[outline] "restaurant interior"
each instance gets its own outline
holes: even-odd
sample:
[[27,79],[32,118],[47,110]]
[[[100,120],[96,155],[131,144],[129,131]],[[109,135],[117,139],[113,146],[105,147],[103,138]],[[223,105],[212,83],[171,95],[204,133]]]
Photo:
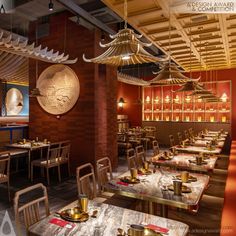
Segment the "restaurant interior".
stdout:
[[235,213],[236,188],[236,93],[232,91],[236,84],[236,8],[233,1],[219,1],[222,5],[213,5],[218,1],[140,0],[10,0],[0,2],[0,179],[0,235],[69,236],[185,236],[209,235],[236,236]]

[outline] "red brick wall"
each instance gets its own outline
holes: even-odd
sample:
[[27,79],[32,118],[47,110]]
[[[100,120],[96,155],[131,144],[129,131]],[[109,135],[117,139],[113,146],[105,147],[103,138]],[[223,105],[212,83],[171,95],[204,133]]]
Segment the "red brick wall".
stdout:
[[[115,167],[117,161],[117,150],[115,141],[109,142],[110,138],[114,138],[114,128],[117,124],[113,122],[116,112],[116,108],[114,108],[113,99],[104,99],[104,94],[108,97],[107,91],[116,95],[116,84],[110,84],[110,81],[112,73],[107,73],[110,69],[105,66],[105,73],[100,73],[98,69],[99,66],[92,63],[83,62],[82,55],[85,52],[87,57],[93,57],[96,53],[96,48],[98,38],[97,33],[88,30],[68,20],[69,13],[61,13],[61,14],[50,17],[50,35],[39,40],[39,43],[55,50],[65,51],[72,58],[78,57],[78,62],[70,66],[76,73],[80,81],[80,96],[75,106],[68,113],[63,115],[58,119],[54,116],[47,113],[41,108],[35,98],[30,98],[30,113],[29,132],[31,139],[37,136],[41,139],[46,138],[52,141],[70,139],[72,143],[71,158],[73,171],[79,165],[83,163],[90,162],[95,163],[95,161],[101,154],[110,156]],[[35,60],[30,60],[30,89],[35,88]],[[38,62],[38,75],[46,68],[51,65],[43,62]],[[32,24],[30,33],[31,39],[34,36],[35,24]],[[107,121],[111,118],[113,127],[108,131]],[[105,81],[102,80],[105,76]],[[97,109],[102,106],[102,109]],[[101,123],[104,126],[100,127]],[[110,151],[111,147],[113,151]]]

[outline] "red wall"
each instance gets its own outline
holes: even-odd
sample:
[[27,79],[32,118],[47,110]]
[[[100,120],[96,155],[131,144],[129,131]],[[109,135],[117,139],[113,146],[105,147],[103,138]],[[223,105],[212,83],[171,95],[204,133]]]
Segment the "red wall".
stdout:
[[[135,126],[136,125],[141,125],[142,117],[142,110],[141,106],[133,105],[133,101],[137,100],[139,96],[138,90],[138,86],[129,85],[124,83],[118,83],[118,92],[117,101],[122,95],[126,102],[127,102],[124,107],[123,111],[122,111],[118,109],[118,113],[121,114],[127,114],[131,123],[131,125]],[[198,78],[201,73],[201,77],[200,81],[210,81],[210,74],[213,75],[214,82],[216,80],[220,81],[226,80],[230,80],[232,84],[231,85],[232,89],[231,93],[232,99],[232,117],[231,121],[232,127],[232,138],[236,140],[236,91],[235,93],[234,89],[236,86],[236,68],[232,69],[218,70],[211,72],[193,72],[192,74],[192,78]],[[187,77],[188,76],[190,75],[186,73]]]
[[123,97],[125,101],[123,108],[119,108],[117,105],[117,113],[119,114],[123,114],[128,115],[128,118],[130,122],[130,126],[141,126],[142,124],[142,107],[141,102],[139,105],[138,102],[138,98],[143,99],[141,98],[142,94],[142,88],[138,86],[131,85],[120,82],[118,82],[117,101],[119,101],[119,97]]
[[[110,157],[114,168],[117,164],[117,145],[116,141],[117,119],[116,97],[117,81],[114,77],[116,77],[116,68],[84,62],[81,55],[85,53],[88,58],[93,57],[100,52],[99,44],[100,34],[100,30],[91,31],[70,21],[68,18],[72,14],[65,12],[50,17],[50,34],[40,39],[39,43],[51,49],[58,50],[70,55],[70,58],[78,57],[78,62],[70,66],[76,73],[80,81],[80,96],[75,106],[67,113],[63,115],[58,119],[53,115],[49,114],[42,109],[39,105],[36,98],[30,98],[30,111],[29,132],[31,139],[37,136],[41,139],[47,138],[50,142],[70,139],[72,143],[71,158],[71,165],[73,170],[82,163],[90,162],[94,164],[96,160],[105,155]],[[30,69],[29,73],[30,81],[30,90],[35,87],[36,79],[35,68],[35,61],[30,59]],[[51,64],[38,61],[38,75]],[[30,25],[30,38],[34,41],[36,22]]]

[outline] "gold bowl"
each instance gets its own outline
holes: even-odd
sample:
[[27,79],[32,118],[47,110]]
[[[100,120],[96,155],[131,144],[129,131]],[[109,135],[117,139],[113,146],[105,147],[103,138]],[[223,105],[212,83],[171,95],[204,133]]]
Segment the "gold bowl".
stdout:
[[76,222],[83,222],[87,221],[89,217],[88,213],[83,212],[79,207],[75,207],[73,208],[67,209],[62,211],[62,212],[59,213],[61,218],[62,218],[69,221]]
[[125,177],[121,177],[120,180],[121,181],[125,183],[134,184],[140,183],[140,179],[136,178],[132,178],[131,176],[123,176]]

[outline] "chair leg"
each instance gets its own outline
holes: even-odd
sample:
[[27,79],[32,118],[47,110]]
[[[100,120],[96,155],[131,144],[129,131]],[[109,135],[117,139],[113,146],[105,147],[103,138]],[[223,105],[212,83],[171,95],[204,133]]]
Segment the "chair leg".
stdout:
[[47,182],[48,185],[50,185],[49,174],[49,168],[46,168]]
[[61,176],[60,165],[58,165],[58,179],[60,183],[61,181]]
[[33,182],[33,164],[31,164],[31,182]]
[[8,187],[8,193],[9,203],[11,201],[10,190],[10,186],[9,179],[7,183]]
[[71,175],[70,168],[70,164],[68,160],[68,172],[69,178]]

